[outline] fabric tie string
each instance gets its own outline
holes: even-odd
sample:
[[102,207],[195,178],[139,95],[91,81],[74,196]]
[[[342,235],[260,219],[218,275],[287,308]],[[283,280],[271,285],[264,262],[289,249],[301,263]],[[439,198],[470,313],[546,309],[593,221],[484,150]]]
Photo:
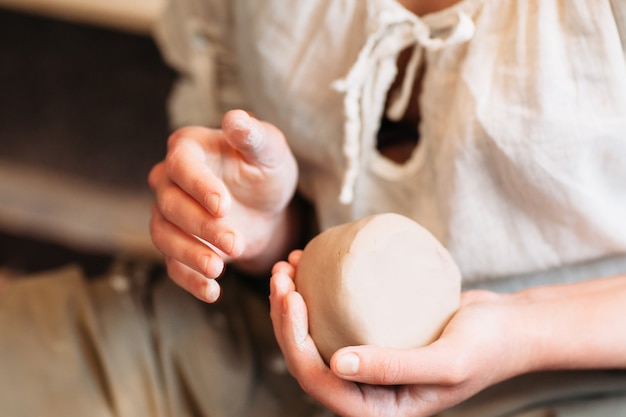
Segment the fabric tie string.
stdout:
[[[368,37],[355,62],[345,78],[335,81],[332,88],[344,94],[344,106],[345,116],[343,152],[346,158],[346,167],[341,192],[339,198],[341,203],[350,204],[354,198],[354,190],[359,171],[361,144],[367,131],[362,125],[361,114],[377,114],[375,107],[380,106],[397,74],[397,60],[401,52],[409,47],[413,48],[400,89],[390,99],[386,115],[392,120],[400,120],[406,113],[420,66],[423,60],[424,50],[436,50],[466,42],[473,37],[475,29],[472,19],[466,13],[458,12],[455,21],[445,27],[439,27],[432,29],[417,17],[402,15],[401,19],[385,18]],[[433,30],[437,33],[449,33],[447,37],[431,37]]]

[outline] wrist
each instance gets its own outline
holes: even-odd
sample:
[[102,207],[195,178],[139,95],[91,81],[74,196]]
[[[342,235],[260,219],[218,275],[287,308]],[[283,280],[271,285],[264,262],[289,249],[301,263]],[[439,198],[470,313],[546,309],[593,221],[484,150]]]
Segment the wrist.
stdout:
[[535,298],[536,294],[523,291],[519,293],[511,294],[511,314],[513,326],[515,330],[515,337],[513,338],[518,359],[517,363],[519,367],[515,370],[515,374],[522,374],[547,369],[548,365],[546,361],[548,357],[552,356],[550,352],[552,348],[550,340],[549,326],[545,324],[548,319],[545,315],[547,306],[543,305],[545,299],[542,297]]
[[282,211],[266,218],[261,224],[248,225],[250,229],[255,231],[258,238],[247,246],[242,256],[232,260],[236,268],[248,274],[267,277],[276,262],[287,259],[288,254],[295,249],[302,248],[309,239],[315,228],[314,214],[311,205],[300,197],[297,194],[287,207]]
[[500,363],[504,366],[499,371],[499,377],[497,382],[519,375],[536,371],[541,367],[542,357],[541,341],[543,337],[543,329],[537,323],[537,312],[532,302],[523,294],[514,293],[502,295],[501,312],[501,332],[500,343],[502,347],[502,353],[506,360]]
[[626,334],[623,321],[619,318],[623,316],[623,307],[626,303],[626,277],[616,277],[571,284],[547,286],[526,290],[512,296],[518,316],[522,317],[524,328],[521,332],[520,342],[528,348],[526,372],[545,370],[626,368]]
[[267,276],[273,265],[279,259],[285,248],[288,237],[288,226],[290,214],[288,208],[283,211],[266,217],[261,220],[257,217],[253,224],[246,225],[241,229],[248,230],[245,248],[241,256],[230,260],[229,264],[235,267],[236,269],[249,275],[263,277]]

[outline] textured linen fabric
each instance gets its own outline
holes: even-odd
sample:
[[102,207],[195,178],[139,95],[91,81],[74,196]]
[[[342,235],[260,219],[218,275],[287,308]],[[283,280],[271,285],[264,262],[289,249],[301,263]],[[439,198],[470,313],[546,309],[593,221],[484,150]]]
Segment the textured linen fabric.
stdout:
[[43,273],[12,278],[0,291],[0,415],[8,417],[44,416],[49,417],[232,417],[327,416],[331,414],[301,391],[296,381],[289,375],[272,333],[268,302],[229,275],[222,278],[224,295],[218,304],[210,305],[199,301],[164,277],[146,286],[141,267],[130,265],[126,269],[113,271],[101,277],[87,279],[79,268],[72,266]]
[[[98,278],[86,279],[80,269],[71,266],[39,274],[12,278],[0,292],[0,415],[10,417],[44,416],[51,417],[97,416],[115,417],[330,417],[335,415],[302,392],[297,383],[288,373],[273,336],[267,302],[230,275],[223,278],[223,298],[215,305],[206,305],[164,278],[147,285],[141,269],[130,266]],[[574,371],[525,375],[489,388],[465,403],[442,413],[440,417],[626,417],[626,371]]]
[[[425,226],[452,252],[467,283],[488,281],[626,253],[626,164],[621,163],[626,151],[626,64],[625,53],[626,3],[615,0],[465,0],[443,11],[418,18],[392,0],[322,0],[286,3],[278,0],[232,1],[205,0],[172,2],[172,10],[156,35],[168,57],[193,49],[195,27],[203,9],[230,7],[227,20],[219,21],[207,48],[191,55],[206,56],[206,49],[220,52],[207,72],[194,64],[198,59],[185,59],[187,71],[202,79],[201,88],[176,92],[174,103],[204,96],[217,98],[224,89],[238,92],[239,103],[283,130],[300,162],[302,192],[314,201],[322,228],[389,210],[409,216]],[[408,47],[415,47],[406,79],[413,80],[415,72],[424,69],[421,97],[420,141],[408,162],[396,164],[376,151],[376,135],[384,110],[385,97],[397,73],[396,63],[399,53]],[[406,107],[408,81],[393,97],[387,116],[397,118]],[[227,67],[236,71],[226,84],[216,75]],[[202,109],[203,115],[216,108],[225,109],[230,104],[222,99],[221,105]],[[189,17],[174,22],[178,14]]]

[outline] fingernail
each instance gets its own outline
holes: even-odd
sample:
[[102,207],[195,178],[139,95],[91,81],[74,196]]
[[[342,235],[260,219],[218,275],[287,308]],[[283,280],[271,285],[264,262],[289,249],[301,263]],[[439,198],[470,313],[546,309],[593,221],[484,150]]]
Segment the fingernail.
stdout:
[[210,270],[211,264],[211,257],[207,255],[200,257],[200,264],[203,275],[213,278],[211,268]]
[[246,139],[246,143],[249,147],[254,148],[258,147],[259,144],[262,138],[262,133],[255,127],[250,129]]
[[283,295],[287,293],[288,286],[287,285],[286,279],[289,279],[281,272],[280,272],[275,275],[274,283],[275,283],[276,294]]
[[219,262],[215,261],[213,256],[206,255],[201,258],[200,263],[202,271],[205,276],[209,278],[216,278],[220,276],[223,271],[223,265]]
[[354,353],[345,353],[340,356],[337,360],[336,365],[336,370],[341,374],[347,376],[352,376],[358,373],[360,363],[360,359],[358,355]]
[[206,204],[208,209],[212,214],[216,215],[218,212],[220,208],[220,199],[219,195],[215,194],[210,194],[207,198]]
[[205,299],[209,302],[213,302],[217,300],[219,298],[221,290],[219,284],[213,279],[209,279],[206,284],[204,294]]
[[232,125],[231,125],[234,130],[241,131],[246,131],[250,129],[250,122],[248,118],[243,118],[239,117],[234,120],[233,119]]
[[245,120],[238,119],[234,124],[235,129],[245,136],[245,138],[242,137],[243,141],[246,146],[252,149],[256,148],[259,144],[262,139],[263,135],[257,126],[249,120]]
[[222,234],[219,241],[221,249],[228,254],[231,254],[234,248],[235,240],[234,234],[231,232],[227,232],[223,234]]

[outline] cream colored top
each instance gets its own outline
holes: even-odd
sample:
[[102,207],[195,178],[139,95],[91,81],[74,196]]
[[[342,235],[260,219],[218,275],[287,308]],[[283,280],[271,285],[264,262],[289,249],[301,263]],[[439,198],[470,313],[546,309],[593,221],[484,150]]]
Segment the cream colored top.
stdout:
[[[192,123],[217,124],[224,109],[243,106],[283,129],[300,162],[302,191],[315,202],[323,228],[388,210],[411,217],[431,231],[450,250],[467,282],[483,281],[626,253],[626,2],[619,0],[465,0],[446,10],[419,19],[392,0],[315,0],[287,2],[280,0],[179,0],[172,2],[157,35],[166,57],[183,75],[171,99],[173,125]],[[404,112],[418,67],[425,67],[421,96],[420,141],[407,163],[396,164],[376,151],[376,138],[388,90],[396,75],[398,53],[409,46],[415,46],[404,83],[389,107],[388,116],[395,119]]]

